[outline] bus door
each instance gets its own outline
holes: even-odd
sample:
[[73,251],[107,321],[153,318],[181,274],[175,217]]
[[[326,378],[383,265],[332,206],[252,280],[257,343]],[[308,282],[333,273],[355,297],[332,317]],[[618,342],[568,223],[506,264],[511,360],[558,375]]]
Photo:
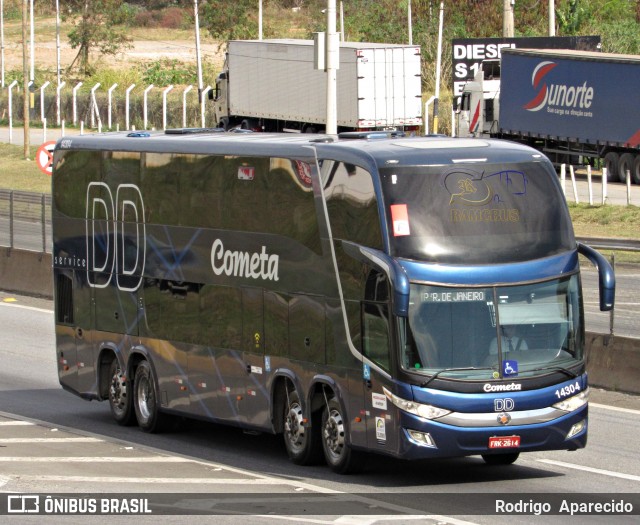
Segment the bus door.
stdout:
[[241,420],[251,425],[264,426],[270,419],[269,409],[270,397],[266,387],[266,378],[270,370],[269,360],[265,361],[264,306],[264,289],[244,287],[242,291],[242,316],[243,322],[242,339],[242,360],[237,362],[243,369],[238,371],[239,383],[239,396],[238,405],[241,409],[239,415]]
[[365,361],[363,365],[363,384],[368,446],[374,449],[388,451],[395,451],[398,446],[397,422],[393,418],[393,413],[382,388],[392,389],[390,372],[392,368],[392,341],[390,323],[390,304],[388,300],[388,281],[384,275],[373,271],[367,286],[368,290],[366,296],[375,299],[362,301],[361,310],[362,342],[362,352],[369,362]]

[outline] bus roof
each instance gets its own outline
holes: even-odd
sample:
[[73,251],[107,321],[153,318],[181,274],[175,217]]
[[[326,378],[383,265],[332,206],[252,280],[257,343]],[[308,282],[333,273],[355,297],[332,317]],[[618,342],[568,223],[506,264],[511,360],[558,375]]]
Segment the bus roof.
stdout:
[[523,162],[542,159],[543,155],[529,147],[506,141],[468,138],[453,138],[441,136],[396,137],[391,134],[377,132],[340,134],[336,136],[326,135],[271,133],[230,133],[214,130],[177,129],[164,131],[113,132],[61,137],[56,146],[56,150],[87,150],[174,153],[216,155],[300,157],[311,156],[316,149],[319,158],[360,158],[367,162],[373,161],[379,166],[398,164],[405,165],[429,165],[465,162]]

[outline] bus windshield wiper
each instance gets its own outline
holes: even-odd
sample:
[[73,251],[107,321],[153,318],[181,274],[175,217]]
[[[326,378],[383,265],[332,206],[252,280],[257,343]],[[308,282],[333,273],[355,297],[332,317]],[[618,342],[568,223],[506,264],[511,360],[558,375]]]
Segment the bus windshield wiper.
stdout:
[[429,379],[420,385],[421,389],[425,387],[435,379],[442,373],[448,372],[467,371],[475,371],[490,370],[494,369],[491,367],[463,367],[459,368],[447,368],[439,370],[432,375]]
[[576,373],[563,367],[557,366],[550,366],[548,367],[542,367],[529,370],[523,370],[523,372],[527,372],[548,371],[556,371],[561,372],[574,379],[580,376]]

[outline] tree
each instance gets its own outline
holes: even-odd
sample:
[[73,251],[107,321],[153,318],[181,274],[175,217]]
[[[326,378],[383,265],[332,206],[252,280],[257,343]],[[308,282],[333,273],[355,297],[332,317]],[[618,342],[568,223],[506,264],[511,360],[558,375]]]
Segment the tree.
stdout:
[[119,26],[127,21],[127,11],[122,0],[70,0],[66,3],[70,13],[64,18],[73,18],[73,28],[68,35],[70,44],[73,49],[78,48],[78,53],[69,68],[72,69],[77,63],[80,70],[85,76],[91,73],[90,60],[90,52],[97,49],[100,54],[113,55],[130,46],[131,39],[126,35],[126,30]]
[[223,1],[209,2],[201,5],[201,25],[206,28],[213,37],[223,42],[232,39],[241,39],[256,38],[258,34],[257,12],[259,3],[255,0],[234,0],[232,1]]

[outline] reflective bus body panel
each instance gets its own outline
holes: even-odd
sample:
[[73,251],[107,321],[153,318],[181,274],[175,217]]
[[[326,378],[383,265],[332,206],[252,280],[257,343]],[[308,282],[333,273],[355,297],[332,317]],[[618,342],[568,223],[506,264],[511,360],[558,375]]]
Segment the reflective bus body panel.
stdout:
[[[344,412],[349,446],[407,458],[445,457],[488,453],[489,438],[519,434],[518,451],[580,448],[586,444],[586,428],[567,440],[571,427],[587,418],[585,406],[540,422],[533,417],[518,425],[519,411],[543,411],[570,396],[553,393],[564,384],[587,391],[582,350],[584,331],[576,246],[561,191],[545,159],[529,148],[495,142],[416,139],[310,141],[308,137],[199,134],[179,136],[151,132],[150,137],[132,138],[120,133],[60,139],[55,152],[53,184],[54,271],[58,370],[61,386],[87,399],[109,398],[109,361],[114,357],[130,378],[141,359],[151,363],[163,411],[270,432],[282,431],[281,405],[285,381],[300,394],[306,415],[322,410],[328,391]],[[414,199],[437,191],[415,185],[417,180],[437,180],[445,165],[444,181],[435,184],[446,196],[424,210],[459,204],[455,200],[477,192],[483,164],[499,171],[512,164],[550,179],[539,187],[549,199],[542,208],[559,206],[560,230],[551,236],[558,244],[539,243],[540,257],[514,249],[512,260],[508,246],[523,246],[545,220],[528,216],[532,231],[508,223],[498,262],[482,254],[482,240],[466,263],[464,253],[426,253],[411,228],[422,228]],[[487,335],[477,337],[488,348],[491,331],[499,331],[501,316],[528,332],[535,358],[521,357],[511,363],[522,368],[515,376],[506,374],[506,350],[471,360],[456,341],[475,325]],[[447,362],[433,368],[426,360],[423,340],[418,335],[418,307],[435,310],[434,301],[452,297],[477,300],[440,305],[452,316],[474,311],[470,326],[455,328],[457,317],[449,317],[452,329],[439,332]],[[444,417],[424,418],[397,406],[404,400],[448,412]],[[436,445],[417,444],[407,429],[430,435]],[[461,232],[452,230],[442,236],[423,234],[443,245]],[[518,384],[518,392],[483,390],[486,385],[505,385]],[[415,188],[399,206],[395,188]],[[509,214],[484,212],[492,221],[509,220]],[[558,341],[559,346],[550,358],[546,341]],[[480,230],[490,232],[501,226],[489,221]],[[447,183],[450,178],[461,191],[453,195]]]

